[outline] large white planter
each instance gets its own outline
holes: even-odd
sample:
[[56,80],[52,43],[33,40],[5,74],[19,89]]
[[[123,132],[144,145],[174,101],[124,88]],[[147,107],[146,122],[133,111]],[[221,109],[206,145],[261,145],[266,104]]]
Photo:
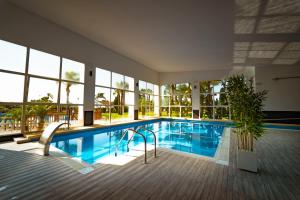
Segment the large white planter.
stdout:
[[252,172],[257,172],[257,159],[256,152],[247,151],[241,150],[237,150],[237,167],[240,169],[246,170]]

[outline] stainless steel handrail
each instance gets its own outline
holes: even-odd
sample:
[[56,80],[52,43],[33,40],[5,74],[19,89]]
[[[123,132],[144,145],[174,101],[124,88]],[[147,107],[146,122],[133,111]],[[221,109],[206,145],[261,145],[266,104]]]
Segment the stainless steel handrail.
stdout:
[[117,144],[116,143],[115,150],[115,156],[117,156],[117,152],[119,148],[120,143],[121,143],[125,136],[128,131],[128,129],[124,131],[121,137],[121,138]]
[[[146,137],[142,134],[138,132],[133,129],[127,129],[123,134],[120,141],[119,142],[116,146],[115,151],[116,149],[115,156],[117,156],[117,152],[119,145],[128,131],[132,131],[134,134],[138,134],[139,135],[143,138],[144,142],[144,149],[145,147],[144,152],[145,150],[144,158],[144,162],[146,165],[147,161],[147,142]],[[128,148],[128,144],[131,140],[133,136],[132,136],[129,141],[128,140],[127,146]]]
[[152,133],[152,134],[154,138],[154,148],[155,146],[154,151],[154,156],[156,159],[157,155],[156,152],[157,152],[156,148],[157,150],[157,141],[156,136],[154,132],[154,131],[144,128],[146,127],[141,126],[140,127],[139,126],[137,130],[142,129],[151,133]]
[[[134,133],[130,138],[127,143],[127,152],[129,152],[129,144],[132,140],[134,136]],[[137,129],[133,129],[137,132],[139,130]]]

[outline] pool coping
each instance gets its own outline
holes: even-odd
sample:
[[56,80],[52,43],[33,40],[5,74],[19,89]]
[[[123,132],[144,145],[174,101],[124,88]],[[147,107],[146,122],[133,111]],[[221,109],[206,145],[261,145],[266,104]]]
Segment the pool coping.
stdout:
[[[225,165],[229,166],[229,155],[230,143],[231,131],[231,127],[224,127],[222,134],[222,136],[219,143],[214,156],[213,157],[186,152],[182,152],[178,150],[166,148],[167,147],[157,147],[158,150],[164,151],[172,153],[183,156],[186,156],[199,159],[209,160],[218,164]],[[65,164],[71,165],[71,167],[83,174],[88,173],[98,166],[103,165],[103,163],[99,163],[100,159],[99,161],[92,164],[86,163],[86,162],[76,158],[59,149],[52,145],[51,146],[51,150],[54,150],[55,154],[50,153],[51,155],[56,157],[60,160],[68,162]],[[147,153],[152,152],[153,152],[153,149],[147,151]],[[81,166],[78,171],[78,164],[81,165]],[[137,156],[140,157],[145,154],[141,154],[143,155]],[[69,159],[65,159],[67,156],[68,158]],[[63,157],[64,159],[60,159]],[[152,144],[147,144],[150,145]]]

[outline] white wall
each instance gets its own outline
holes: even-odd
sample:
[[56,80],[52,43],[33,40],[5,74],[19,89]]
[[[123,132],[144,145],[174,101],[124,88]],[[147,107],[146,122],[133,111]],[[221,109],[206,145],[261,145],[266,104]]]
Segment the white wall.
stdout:
[[256,67],[256,81],[257,89],[260,90],[264,89],[268,90],[268,94],[264,109],[267,111],[300,111],[300,78],[293,79],[273,80],[271,79],[278,77],[300,76],[300,66],[293,66],[295,67],[287,66],[275,67]]

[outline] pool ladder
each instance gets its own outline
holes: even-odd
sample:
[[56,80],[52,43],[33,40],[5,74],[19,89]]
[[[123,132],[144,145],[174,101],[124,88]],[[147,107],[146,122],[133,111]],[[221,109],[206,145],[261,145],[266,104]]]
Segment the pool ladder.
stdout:
[[135,134],[136,134],[140,135],[143,139],[144,143],[144,162],[146,165],[147,161],[147,140],[144,134],[140,133],[139,130],[142,129],[149,132],[153,135],[154,139],[154,155],[155,159],[157,157],[156,150],[157,145],[156,142],[156,136],[154,132],[150,130],[140,126],[135,130],[131,128],[128,129],[124,131],[119,142],[116,144],[115,149],[115,156],[117,156],[117,154],[119,147],[125,136],[128,132],[128,131],[132,131],[133,133],[129,140],[128,139],[127,146],[127,152],[129,152],[129,145],[133,138]]

